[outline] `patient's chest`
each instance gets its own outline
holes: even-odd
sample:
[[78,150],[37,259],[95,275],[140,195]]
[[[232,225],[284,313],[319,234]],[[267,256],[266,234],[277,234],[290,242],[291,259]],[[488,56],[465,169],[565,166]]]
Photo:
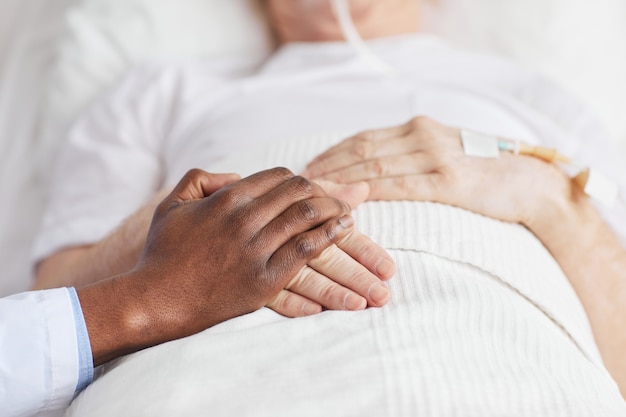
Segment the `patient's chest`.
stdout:
[[532,111],[509,95],[484,84],[475,84],[465,79],[434,79],[432,74],[420,74],[409,71],[389,77],[345,65],[331,70],[303,68],[287,75],[266,73],[219,87],[203,85],[202,80],[187,79],[173,126],[166,139],[164,154],[169,182],[173,182],[192,166],[213,170],[215,163],[232,154],[277,140],[331,131],[349,133],[401,124],[418,115],[426,115],[446,124],[533,142],[538,140],[537,126],[533,125]]

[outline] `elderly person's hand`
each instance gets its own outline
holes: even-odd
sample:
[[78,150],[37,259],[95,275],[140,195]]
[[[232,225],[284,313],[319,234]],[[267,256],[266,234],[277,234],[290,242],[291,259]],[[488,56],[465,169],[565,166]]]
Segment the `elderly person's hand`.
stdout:
[[626,350],[626,251],[617,237],[599,215],[583,191],[556,166],[535,158],[502,153],[498,159],[491,159],[466,156],[462,148],[459,129],[447,127],[427,118],[419,117],[401,126],[364,132],[346,140],[314,159],[303,174],[314,179],[324,179],[342,183],[365,181],[371,186],[371,200],[397,200],[401,199],[434,201],[457,206],[504,221],[522,223],[542,242],[562,268],[584,306],[605,365],[620,387],[622,394],[626,399],[626,362],[623,355]]
[[490,159],[466,156],[463,150],[459,129],[446,126],[426,117],[417,117],[402,125],[385,129],[367,131],[347,139],[318,156],[308,165],[304,175],[316,180],[320,179],[349,184],[354,182],[365,181],[370,185],[370,200],[414,200],[439,202],[464,208],[491,217],[506,221],[522,223],[528,226],[543,219],[536,218],[548,206],[545,199],[555,199],[570,195],[571,183],[565,174],[556,167],[534,158],[503,153],[499,158]]
[[[395,271],[395,264],[386,251],[356,229],[352,229],[347,236],[327,249],[318,257],[314,259],[296,275],[278,295],[268,303],[268,307],[283,315],[290,317],[301,317],[321,312],[323,308],[334,310],[359,310],[369,307],[381,307],[390,299],[390,292],[383,282],[391,278]],[[369,191],[367,184],[362,183],[346,186],[320,180],[319,184],[331,196],[346,202],[354,209],[367,198]]]

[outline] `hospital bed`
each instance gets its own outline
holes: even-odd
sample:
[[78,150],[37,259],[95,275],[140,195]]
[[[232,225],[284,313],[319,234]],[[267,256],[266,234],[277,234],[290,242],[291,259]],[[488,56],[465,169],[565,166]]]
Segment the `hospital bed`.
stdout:
[[[89,104],[110,87],[133,65],[144,60],[166,60],[213,56],[239,61],[241,66],[252,68],[273,50],[271,36],[255,1],[233,0],[0,0],[0,196],[0,263],[3,267],[0,282],[0,294],[4,295],[28,289],[32,272],[29,262],[30,247],[45,200],[45,181],[55,155],[70,125]],[[424,20],[427,30],[469,48],[510,57],[544,74],[576,95],[594,110],[626,158],[626,47],[626,4],[619,0],[586,1],[582,0],[531,0],[523,2],[487,0],[441,0],[429,2]],[[78,407],[90,409],[86,399]]]

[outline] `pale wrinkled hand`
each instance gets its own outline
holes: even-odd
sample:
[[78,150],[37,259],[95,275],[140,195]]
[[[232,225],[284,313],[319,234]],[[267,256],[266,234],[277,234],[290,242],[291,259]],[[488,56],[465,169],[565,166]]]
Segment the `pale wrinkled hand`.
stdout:
[[[339,310],[360,310],[368,307],[380,307],[387,303],[390,297],[390,293],[384,282],[392,277],[395,271],[395,264],[386,251],[366,236],[353,229],[345,238],[328,248],[317,258],[308,263],[267,306],[281,314],[290,317],[299,317],[319,313],[324,309]],[[342,185],[326,181],[318,181],[329,196],[345,201],[354,209],[366,199],[369,193],[369,187],[363,182],[350,185]]]
[[481,158],[465,156],[462,146],[459,129],[446,126],[426,117],[417,117],[404,124],[396,127],[363,132],[347,139],[318,156],[307,167],[303,175],[315,180],[324,180],[347,184],[365,181],[370,187],[369,200],[409,200],[438,202],[464,208],[496,219],[528,225],[541,209],[538,203],[551,195],[561,195],[570,189],[569,179],[557,167],[534,158],[503,153],[500,158]]

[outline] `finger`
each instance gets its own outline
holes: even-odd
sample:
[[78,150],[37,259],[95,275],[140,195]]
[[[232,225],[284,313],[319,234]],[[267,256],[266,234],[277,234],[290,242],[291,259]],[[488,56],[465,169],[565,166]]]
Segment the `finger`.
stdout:
[[350,183],[388,177],[428,173],[437,167],[437,162],[431,158],[427,153],[416,153],[382,157],[355,164],[324,175],[320,177],[321,179],[339,183]]
[[[363,310],[367,305],[367,300],[353,291],[343,286],[338,282],[328,277],[309,267],[305,267],[299,271],[298,275],[292,279],[286,288],[292,292],[312,300],[328,309],[335,310]],[[354,272],[347,268],[334,268],[336,278],[343,273],[347,273]],[[342,253],[336,246],[330,246],[325,252],[335,248],[336,251]]]
[[[375,129],[364,131],[346,139],[314,158],[311,162],[315,162],[320,159],[324,158],[324,155],[341,150],[345,149],[350,146],[354,140],[381,141],[387,140],[398,137],[403,137],[407,135],[411,132],[411,125],[407,123],[401,125],[378,129]],[[355,139],[360,138],[362,139]]]
[[[384,248],[381,247],[367,236],[356,229],[354,229],[336,244],[342,251],[380,279],[383,280],[388,280],[392,278],[396,270],[394,261]],[[346,284],[350,288],[354,287]]]
[[334,218],[315,228],[307,232],[296,235],[278,249],[268,260],[266,264],[266,268],[269,276],[275,281],[271,283],[275,288],[284,288],[290,278],[294,277],[300,269],[327,248],[341,239],[354,228],[354,219],[349,215],[344,215],[338,218]]
[[271,218],[268,214],[276,210],[270,201],[268,207],[257,207],[258,216],[255,222],[259,222],[267,220],[268,223],[258,232],[255,239],[263,243],[264,247],[275,248],[279,248],[293,237],[316,227],[333,218],[339,217],[350,212],[350,207],[345,203],[339,200],[328,197],[314,198],[298,201],[290,206],[282,213]]
[[237,193],[241,193],[246,196],[252,199],[255,199],[266,194],[286,181],[294,177],[294,174],[289,169],[280,167],[258,172],[243,179],[234,184],[233,183],[233,188]]
[[[307,282],[302,283],[307,292],[302,294],[300,287],[292,290],[308,297],[331,309],[350,310],[360,309],[366,305],[378,307],[384,305],[391,297],[388,289],[379,278],[337,246],[333,245],[327,249],[318,257],[312,260],[308,265],[315,271],[309,274],[312,278]],[[355,303],[361,299],[363,303],[362,307]]]
[[375,179],[368,181],[370,188],[370,193],[369,200],[396,200],[400,199],[405,200],[443,202],[440,195],[442,176],[437,173],[429,173],[431,174],[411,175]]
[[318,180],[314,181],[321,186],[327,194],[329,196],[345,202],[353,209],[357,207],[367,199],[369,195],[369,185],[365,182],[358,182],[351,184],[340,184],[330,181]]
[[240,179],[240,176],[236,174],[212,174],[199,169],[192,169],[186,173],[170,194],[169,199],[176,202],[191,201],[201,199],[209,196],[219,189]]
[[411,154],[419,149],[419,142],[413,136],[402,136],[390,138],[384,141],[378,140],[372,140],[361,136],[357,136],[347,140],[340,146],[330,150],[308,165],[305,171],[306,176],[314,179],[347,167],[367,161],[388,156]]
[[300,176],[293,176],[267,192],[266,194],[260,196],[251,204],[249,209],[255,219],[256,224],[260,227],[266,225],[285,211],[294,206],[303,210],[301,214],[305,217],[310,217],[310,221],[318,221],[318,223],[311,223],[309,228],[339,214],[339,212],[335,212],[327,216],[323,220],[319,221],[316,216],[321,216],[325,211],[317,211],[316,203],[326,203],[326,207],[321,207],[320,210],[328,207],[329,201],[316,200],[309,203],[304,202],[314,197],[325,197],[326,195],[322,187],[312,181]]
[[273,299],[268,302],[267,307],[284,316],[292,318],[310,316],[322,312],[322,306],[300,295],[287,290],[281,290]]

